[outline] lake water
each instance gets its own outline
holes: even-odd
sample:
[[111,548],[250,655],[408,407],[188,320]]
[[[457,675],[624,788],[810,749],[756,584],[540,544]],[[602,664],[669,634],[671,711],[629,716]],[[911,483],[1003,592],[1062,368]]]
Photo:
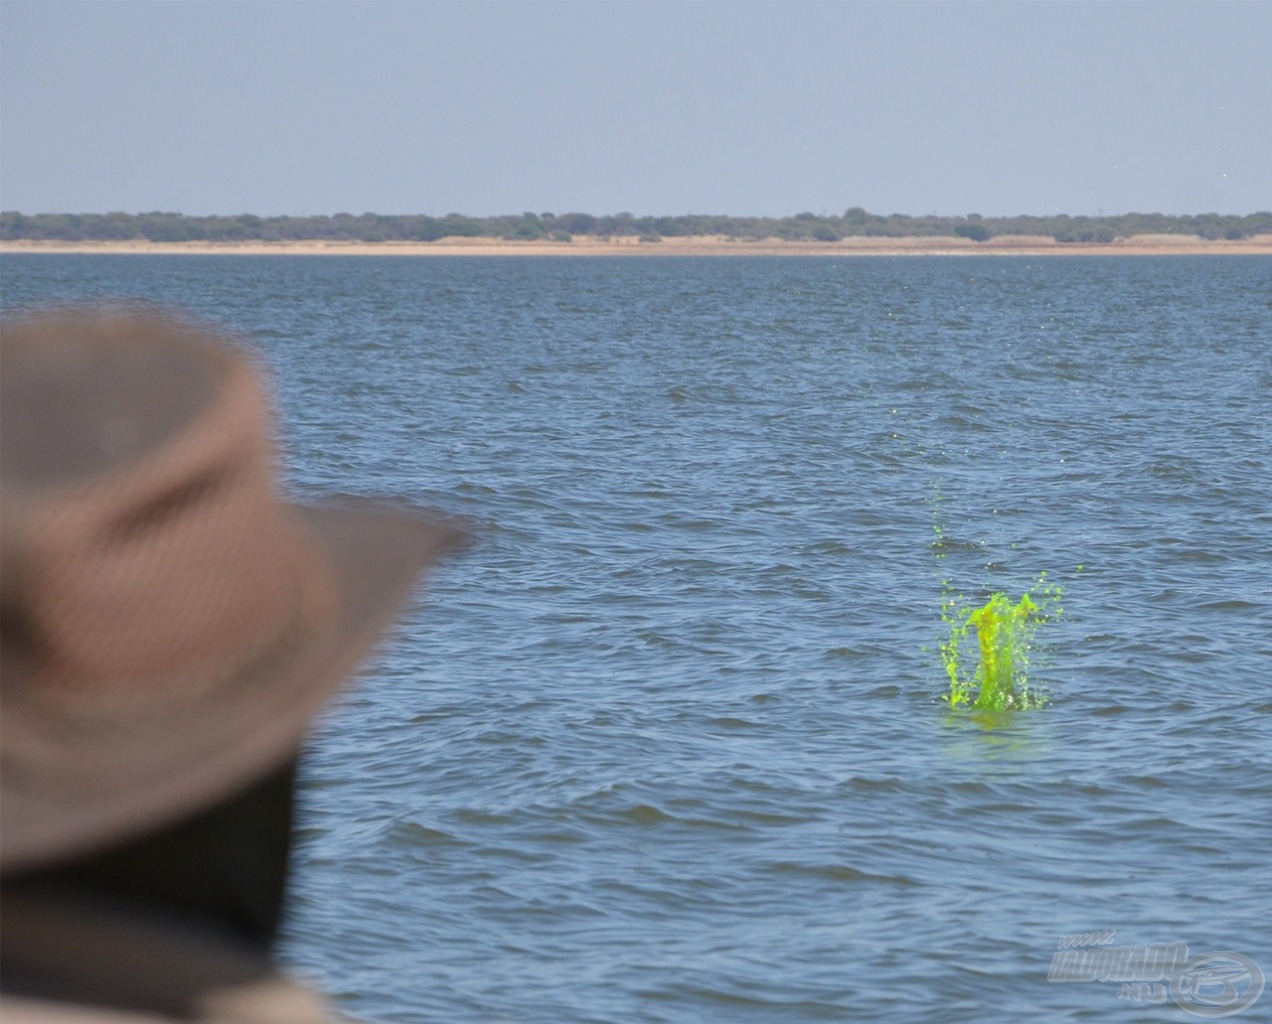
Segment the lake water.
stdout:
[[[1272,973],[1272,265],[1269,257],[1081,258],[405,258],[4,256],[3,307],[123,297],[172,305],[240,332],[274,368],[295,491],[395,493],[472,518],[483,542],[440,572],[359,688],[322,722],[305,768],[304,823],[285,957],[365,1018],[396,1022],[1152,1022],[1201,1020],[1154,986],[1047,981],[1060,937],[1116,928],[1115,945],[1187,942],[1190,956],[1227,950]],[[948,709],[940,657],[942,593],[1024,592],[1044,570],[1063,590],[1064,614],[1040,633],[1032,674],[1051,699],[1044,708],[995,716]],[[1270,1020],[1271,992],[1235,1020]]]

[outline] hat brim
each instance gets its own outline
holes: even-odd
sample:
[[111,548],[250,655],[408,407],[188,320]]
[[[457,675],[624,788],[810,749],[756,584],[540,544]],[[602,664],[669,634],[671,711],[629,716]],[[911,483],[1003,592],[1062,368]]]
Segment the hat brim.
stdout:
[[[327,563],[338,601],[322,628],[299,628],[283,643],[219,684],[159,705],[122,711],[88,710],[78,715],[37,700],[15,700],[15,687],[8,690],[0,732],[0,867],[5,872],[57,862],[128,840],[199,811],[252,782],[295,753],[314,714],[363,659],[409,595],[420,573],[467,542],[468,533],[455,523],[390,506],[363,502],[293,507]],[[6,673],[28,669],[6,652]]]

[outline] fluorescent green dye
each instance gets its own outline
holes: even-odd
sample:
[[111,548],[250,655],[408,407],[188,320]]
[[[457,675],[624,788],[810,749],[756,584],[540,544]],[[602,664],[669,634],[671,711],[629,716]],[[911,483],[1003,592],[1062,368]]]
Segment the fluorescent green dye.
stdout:
[[[959,598],[947,597],[942,606],[942,618],[950,628],[949,638],[940,645],[941,658],[950,682],[950,691],[945,699],[952,708],[963,706],[985,711],[1019,710],[1043,705],[1045,698],[1029,689],[1028,662],[1038,627],[1060,615],[1060,586],[1045,584],[1045,572],[1032,589],[1014,603],[1005,593],[994,593],[984,606],[969,609],[962,606]],[[971,634],[975,630],[975,647]]]

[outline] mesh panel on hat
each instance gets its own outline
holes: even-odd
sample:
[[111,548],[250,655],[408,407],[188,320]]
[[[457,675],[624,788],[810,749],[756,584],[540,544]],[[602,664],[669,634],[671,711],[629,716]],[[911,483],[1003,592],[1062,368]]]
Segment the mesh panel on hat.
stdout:
[[[155,513],[121,535],[107,523],[72,547],[60,547],[43,559],[31,603],[40,641],[46,645],[59,677],[80,680],[79,686],[137,683],[163,674],[177,680],[184,673],[242,659],[275,634],[293,606],[292,582],[279,561],[287,545],[277,510],[269,498],[268,481],[256,479],[260,472],[243,467],[220,475],[170,514]],[[60,533],[55,517],[47,528]]]
[[[198,396],[199,413],[180,422],[173,400],[155,405],[154,418],[167,424],[170,432],[66,485],[34,487],[27,491],[22,615],[47,662],[41,680],[50,695],[88,696],[186,689],[248,659],[283,628],[295,611],[296,595],[288,564],[294,541],[272,492],[266,401],[259,382],[246,366],[204,348],[204,359],[218,366],[219,389],[210,401]],[[131,336],[127,345],[113,335],[107,348],[155,350],[156,358],[151,383],[161,391],[199,375],[176,371],[167,355],[173,345],[146,345],[144,336]],[[97,450],[90,428],[77,431],[81,448]],[[114,420],[99,407],[98,431],[108,431]],[[69,373],[68,392],[79,393],[82,372]],[[123,404],[135,391],[127,386],[115,396]]]

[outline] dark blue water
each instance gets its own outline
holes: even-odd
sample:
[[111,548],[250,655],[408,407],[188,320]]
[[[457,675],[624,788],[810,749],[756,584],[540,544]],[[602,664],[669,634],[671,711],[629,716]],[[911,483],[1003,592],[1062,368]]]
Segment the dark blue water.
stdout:
[[[1046,980],[1061,935],[1116,928],[1118,944],[1186,942],[1192,952],[1233,951],[1272,967],[1272,260],[1265,257],[1152,258],[640,259],[5,256],[3,307],[125,297],[173,305],[238,331],[274,368],[295,491],[393,493],[472,517],[484,543],[441,572],[359,689],[319,726],[305,770],[304,826],[285,956],[365,1017],[401,1022],[1180,1021],[1201,1019],[1173,1005],[1119,997],[1121,985]],[[1028,588],[1042,571],[1064,588],[1064,616],[1046,630],[1032,669],[1052,700],[1042,709],[987,718],[950,712],[939,702],[942,579],[970,598]],[[1268,995],[1238,1019],[1267,1021]]]

